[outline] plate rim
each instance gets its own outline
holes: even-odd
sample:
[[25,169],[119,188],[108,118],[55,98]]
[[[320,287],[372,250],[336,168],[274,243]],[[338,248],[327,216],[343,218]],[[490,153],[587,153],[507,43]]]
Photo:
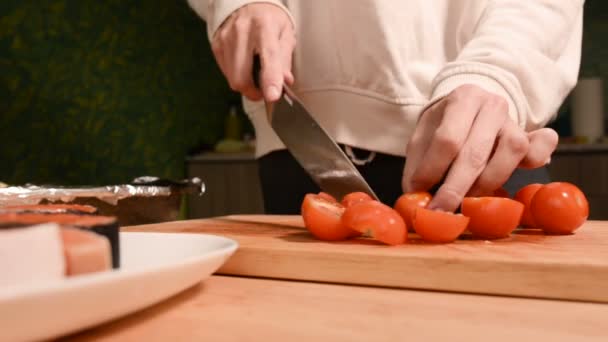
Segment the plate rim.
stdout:
[[213,258],[223,254],[229,257],[234,254],[240,246],[236,240],[220,235],[203,233],[157,232],[120,232],[120,236],[157,235],[178,235],[183,237],[208,238],[218,240],[222,240],[228,244],[217,249],[198,255],[194,255],[182,258],[175,262],[171,262],[158,265],[146,265],[133,270],[125,269],[118,269],[95,273],[82,275],[71,278],[64,278],[59,280],[47,282],[28,284],[16,284],[4,287],[0,287],[0,303],[17,300],[28,297],[61,291],[68,291],[75,288],[85,287],[93,284],[98,285],[110,284],[117,278],[126,280],[137,277],[150,272],[163,272],[178,266],[190,266],[198,262],[202,259]]

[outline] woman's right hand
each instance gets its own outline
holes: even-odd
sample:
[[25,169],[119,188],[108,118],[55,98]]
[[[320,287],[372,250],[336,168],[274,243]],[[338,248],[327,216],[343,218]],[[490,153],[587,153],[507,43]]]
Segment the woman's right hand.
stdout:
[[[292,23],[287,13],[278,6],[266,3],[254,3],[243,6],[231,14],[215,33],[211,43],[212,50],[219,66],[232,89],[255,101],[263,99],[269,102],[274,102],[280,97],[284,83],[290,85],[295,81],[291,69],[292,55],[295,45],[295,31]],[[261,90],[254,85],[252,71],[254,54],[260,55],[261,69],[259,78]]]

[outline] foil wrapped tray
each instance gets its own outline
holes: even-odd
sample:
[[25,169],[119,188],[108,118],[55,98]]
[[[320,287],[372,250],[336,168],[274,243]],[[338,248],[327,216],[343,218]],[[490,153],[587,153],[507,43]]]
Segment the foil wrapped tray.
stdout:
[[178,220],[183,197],[187,194],[203,195],[205,191],[205,184],[199,178],[195,178],[176,181],[147,176],[137,178],[126,184],[102,186],[88,186],[68,187],[53,185],[40,185],[26,184],[22,186],[10,186],[0,187],[0,209],[5,206],[28,204],[62,203],[85,204],[97,207],[100,215],[116,216],[121,226],[155,223]]

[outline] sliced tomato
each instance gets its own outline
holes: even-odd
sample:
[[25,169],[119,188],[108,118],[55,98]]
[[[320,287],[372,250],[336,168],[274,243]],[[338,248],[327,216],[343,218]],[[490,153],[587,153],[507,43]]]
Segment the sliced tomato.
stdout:
[[519,202],[509,198],[499,197],[465,197],[462,202],[461,209],[462,214],[470,218],[468,229],[474,236],[485,239],[496,239],[508,237],[513,230],[518,226],[525,206]]
[[320,195],[314,194],[307,194],[304,199],[301,208],[301,212],[306,228],[312,235],[321,240],[328,241],[337,241],[344,240],[359,234],[343,225],[341,218],[345,209],[340,203],[326,199]]
[[375,200],[370,201],[361,201],[353,204],[349,207],[347,207],[342,217],[342,221],[346,227],[365,234],[377,240],[389,245],[395,245],[402,244],[407,242],[407,229],[405,223],[399,213],[392,208]]
[[419,207],[415,209],[415,214],[413,220],[413,226],[416,233],[425,241],[435,243],[450,243],[457,239],[466,229],[469,222],[469,218],[461,214],[457,214],[449,212]]
[[336,198],[329,194],[324,192],[320,192],[319,191],[318,196],[327,200],[331,202],[337,202]]
[[371,196],[366,193],[362,192],[353,192],[344,196],[341,202],[343,206],[347,208],[356,203],[363,201],[370,201],[374,199]]
[[534,220],[538,227],[548,234],[570,234],[580,227],[587,219],[589,215],[589,205],[586,197],[582,191],[574,184],[566,182],[554,182],[542,186],[534,195],[531,202],[531,209]]
[[524,211],[520,222],[520,226],[525,227],[535,227],[536,225],[534,218],[531,211],[531,202],[533,197],[536,193],[543,185],[539,183],[533,183],[523,187],[515,194],[514,199],[518,201],[524,205]]
[[413,231],[413,219],[416,209],[421,207],[425,208],[431,200],[433,196],[428,192],[421,191],[415,192],[406,193],[400,196],[397,200],[394,205],[394,209],[401,215],[405,222],[408,230]]

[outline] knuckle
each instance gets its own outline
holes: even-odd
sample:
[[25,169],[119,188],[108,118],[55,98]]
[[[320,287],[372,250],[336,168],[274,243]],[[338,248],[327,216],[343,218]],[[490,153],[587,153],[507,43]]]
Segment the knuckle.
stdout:
[[517,155],[520,156],[527,154],[530,144],[528,139],[526,135],[520,132],[510,134],[505,137],[507,145],[512,152]]
[[276,58],[278,54],[278,50],[276,46],[267,44],[261,49],[261,53],[265,59],[270,60],[272,60]]
[[472,144],[464,150],[466,160],[473,169],[476,170],[482,169],[486,165],[489,155],[488,146],[493,146],[492,142],[483,142],[479,144]]
[[219,43],[227,41],[229,36],[229,30],[226,28],[221,28],[218,33],[216,41]]
[[503,97],[498,95],[493,94],[488,97],[486,101],[486,105],[491,106],[489,107],[497,109],[501,112],[506,114],[508,111],[508,104],[507,100]]
[[450,132],[449,130],[440,128],[436,131],[434,135],[434,139],[439,146],[440,146],[450,155],[455,156],[460,150],[462,144],[461,139],[459,139],[457,135]]
[[249,30],[249,20],[243,17],[239,17],[235,19],[233,25],[237,33],[241,33],[241,34]]
[[258,13],[254,16],[251,19],[251,24],[255,27],[259,29],[264,28],[269,28],[273,26],[270,26],[276,24],[277,21],[272,12],[268,11],[264,11],[259,13]]

